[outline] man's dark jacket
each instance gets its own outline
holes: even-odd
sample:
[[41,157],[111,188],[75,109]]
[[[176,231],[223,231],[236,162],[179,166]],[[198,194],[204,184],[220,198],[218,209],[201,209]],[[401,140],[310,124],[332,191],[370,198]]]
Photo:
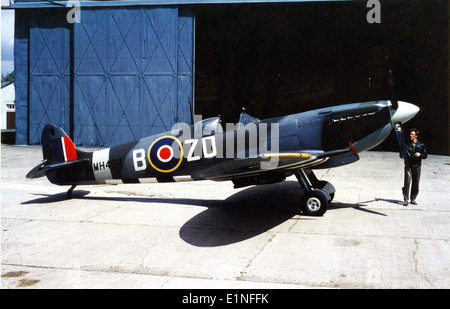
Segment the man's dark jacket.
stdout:
[[[405,161],[405,166],[409,168],[414,167],[420,167],[422,159],[426,159],[427,157],[427,153],[425,145],[422,142],[418,141],[415,143],[411,142],[406,145],[406,151],[407,157]],[[419,157],[415,157],[414,153],[418,153],[419,151],[420,155]]]

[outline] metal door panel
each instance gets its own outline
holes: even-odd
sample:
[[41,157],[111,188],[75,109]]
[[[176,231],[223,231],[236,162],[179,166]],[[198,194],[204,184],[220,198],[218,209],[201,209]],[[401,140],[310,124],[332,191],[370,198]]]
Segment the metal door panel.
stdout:
[[115,145],[170,129],[175,121],[182,121],[190,123],[190,115],[193,93],[193,10],[189,15],[178,17],[178,7],[136,7],[132,8],[83,9],[82,23],[74,25],[74,127],[75,143],[83,145]]
[[50,122],[56,123],[69,133],[70,125],[70,31],[66,22],[49,13],[43,16],[33,16],[30,20],[30,43],[29,90],[29,120],[28,125],[29,131],[28,144],[40,144],[41,134],[43,127]]

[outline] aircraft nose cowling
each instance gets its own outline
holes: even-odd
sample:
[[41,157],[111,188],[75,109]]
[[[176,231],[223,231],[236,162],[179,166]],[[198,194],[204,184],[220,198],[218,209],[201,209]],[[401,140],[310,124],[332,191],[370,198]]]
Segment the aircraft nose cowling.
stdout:
[[391,106],[391,120],[394,125],[399,122],[403,124],[411,119],[419,112],[420,108],[417,106],[408,102],[398,101],[398,107],[399,108],[395,109]]

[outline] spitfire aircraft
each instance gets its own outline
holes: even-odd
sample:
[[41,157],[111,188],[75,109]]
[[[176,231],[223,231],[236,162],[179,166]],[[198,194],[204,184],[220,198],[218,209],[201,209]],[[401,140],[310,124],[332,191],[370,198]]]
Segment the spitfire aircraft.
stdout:
[[223,130],[219,117],[209,118],[190,126],[186,125],[174,126],[171,131],[148,137],[129,143],[91,152],[79,150],[64,131],[56,125],[48,124],[44,127],[41,140],[44,160],[27,174],[28,179],[46,176],[51,183],[59,185],[71,185],[67,196],[71,198],[72,192],[77,185],[192,181],[204,180],[223,181],[232,180],[235,188],[280,182],[285,180],[287,176],[295,175],[303,192],[299,208],[304,214],[318,216],[324,214],[335,193],[333,185],[316,177],[312,170],[330,168],[345,165],[359,160],[359,153],[371,149],[385,140],[394,127],[398,138],[401,134],[401,124],[413,118],[420,109],[411,103],[385,100],[348,104],[319,109],[270,119],[260,120],[242,112],[238,124],[228,130]]

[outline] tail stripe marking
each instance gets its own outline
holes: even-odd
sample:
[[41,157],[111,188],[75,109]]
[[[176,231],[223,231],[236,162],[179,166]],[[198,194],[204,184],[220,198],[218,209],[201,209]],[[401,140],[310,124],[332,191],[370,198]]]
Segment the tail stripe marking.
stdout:
[[63,146],[66,161],[75,160],[77,159],[77,155],[75,146],[71,140],[68,136],[61,137]]
[[52,139],[52,143],[54,156],[56,162],[63,162],[77,159],[77,156],[76,149],[73,143],[68,136],[64,136],[60,138]]

